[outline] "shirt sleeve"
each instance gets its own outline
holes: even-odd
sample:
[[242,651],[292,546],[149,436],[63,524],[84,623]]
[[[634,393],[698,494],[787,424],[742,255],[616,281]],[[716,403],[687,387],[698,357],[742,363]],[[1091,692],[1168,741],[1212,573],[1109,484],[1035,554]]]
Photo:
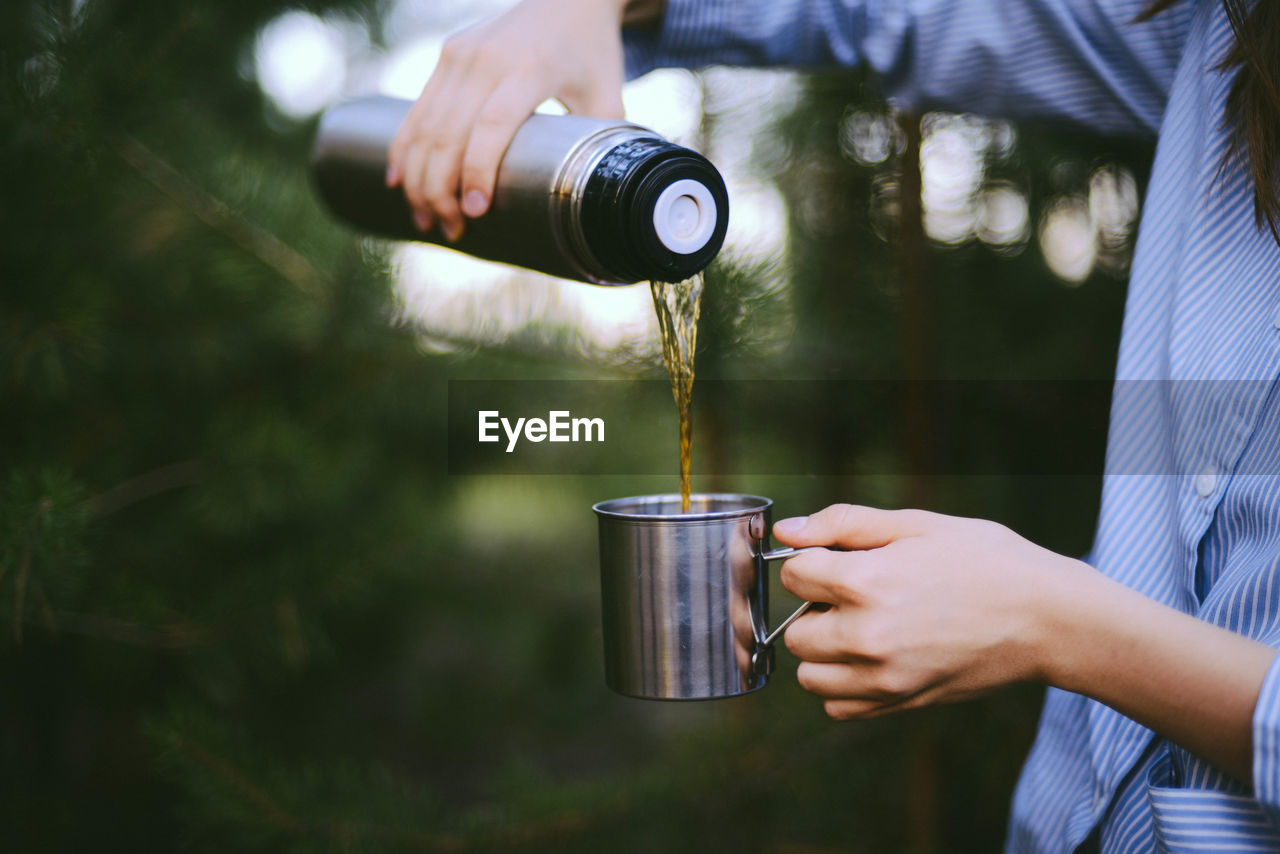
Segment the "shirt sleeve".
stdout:
[[1255,709],[1252,725],[1253,739],[1253,773],[1254,795],[1275,828],[1280,828],[1280,656],[1276,657],[1265,677]]
[[628,73],[633,77],[657,67],[724,65],[812,67],[869,67],[879,78],[886,94],[908,109],[947,109],[1010,117],[1062,120],[1107,132],[1150,136],[1156,134],[1197,3],[1182,2],[1147,22],[1132,22],[1149,0],[667,0],[662,27],[626,33]]

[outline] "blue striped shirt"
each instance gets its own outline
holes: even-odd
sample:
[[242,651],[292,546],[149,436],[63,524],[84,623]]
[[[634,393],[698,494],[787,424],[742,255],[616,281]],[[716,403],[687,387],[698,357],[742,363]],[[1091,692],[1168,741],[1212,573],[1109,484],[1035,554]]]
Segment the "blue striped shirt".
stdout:
[[[1231,29],[1218,0],[1185,0],[1148,23],[1131,23],[1147,0],[666,0],[662,29],[628,34],[627,57],[630,75],[661,65],[869,65],[892,97],[913,109],[943,108],[1004,116],[1065,120],[1102,131],[1159,138],[1133,262],[1118,364],[1101,513],[1090,561],[1102,572],[1170,606],[1274,646],[1280,646],[1280,406],[1274,380],[1280,375],[1280,247],[1254,223],[1251,187],[1241,164],[1217,173],[1230,139],[1221,122],[1232,75],[1212,70],[1230,43]],[[1280,851],[1280,667],[1277,662],[1267,675],[1253,716],[1253,779],[1239,782],[1117,712],[1088,698],[1050,688],[1037,737],[1014,796],[1006,848],[1013,852]]]

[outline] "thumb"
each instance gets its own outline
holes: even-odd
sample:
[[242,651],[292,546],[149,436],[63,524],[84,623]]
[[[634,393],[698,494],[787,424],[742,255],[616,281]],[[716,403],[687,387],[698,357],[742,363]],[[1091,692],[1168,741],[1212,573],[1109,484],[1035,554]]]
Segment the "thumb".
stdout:
[[571,85],[564,87],[560,94],[560,100],[570,113],[604,119],[625,119],[625,111],[622,99],[622,89],[624,78],[621,56],[615,62],[607,62],[579,85]]
[[599,87],[590,92],[578,97],[566,96],[561,99],[570,113],[604,119],[624,119],[625,115],[620,89],[612,89],[608,87]]
[[806,517],[795,517],[781,520],[773,525],[773,535],[783,544],[796,548],[812,546],[835,547],[852,550],[859,550],[879,548],[897,540],[918,535],[924,531],[930,514],[915,510],[888,510],[837,503]]

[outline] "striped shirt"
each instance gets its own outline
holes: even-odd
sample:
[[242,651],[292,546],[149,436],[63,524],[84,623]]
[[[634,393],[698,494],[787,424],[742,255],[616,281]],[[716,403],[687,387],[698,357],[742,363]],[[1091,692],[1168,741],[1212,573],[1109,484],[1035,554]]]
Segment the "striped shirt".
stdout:
[[[1217,173],[1230,139],[1221,122],[1232,75],[1213,70],[1231,42],[1230,28],[1219,0],[1185,0],[1148,23],[1131,23],[1147,0],[668,0],[661,30],[627,34],[628,73],[665,65],[869,65],[892,98],[913,109],[945,108],[1001,116],[1064,120],[1106,132],[1159,138],[1132,268],[1117,371],[1101,511],[1090,561],[1098,570],[1167,605],[1280,648],[1280,406],[1274,380],[1280,375],[1280,247],[1254,223],[1251,186],[1241,164]],[[1280,667],[1279,662],[1268,672],[1253,716],[1253,779],[1240,783],[1101,703],[1050,688],[1037,735],[1014,796],[1006,847],[1014,852],[1280,851]]]

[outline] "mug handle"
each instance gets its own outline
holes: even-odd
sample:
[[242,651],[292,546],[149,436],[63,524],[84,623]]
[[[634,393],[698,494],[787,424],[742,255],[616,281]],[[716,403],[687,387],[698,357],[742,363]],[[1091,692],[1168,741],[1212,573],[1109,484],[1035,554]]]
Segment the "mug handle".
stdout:
[[[761,646],[767,648],[772,646],[777,639],[793,622],[813,607],[815,603],[811,601],[804,601],[795,611],[780,624],[761,642]],[[819,550],[823,548],[816,546],[797,549],[785,547],[762,553],[760,557],[763,561],[780,560],[785,560],[807,551]]]

